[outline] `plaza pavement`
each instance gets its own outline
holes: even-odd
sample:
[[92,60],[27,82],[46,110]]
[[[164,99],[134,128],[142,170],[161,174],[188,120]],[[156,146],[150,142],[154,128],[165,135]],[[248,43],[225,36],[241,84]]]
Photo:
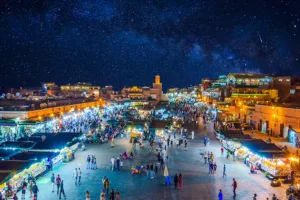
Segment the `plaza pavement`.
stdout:
[[[270,186],[270,182],[261,173],[254,175],[249,173],[249,169],[241,162],[229,160],[221,156],[220,149],[220,143],[214,138],[212,125],[211,123],[205,131],[202,126],[196,130],[195,140],[188,140],[188,148],[186,152],[182,147],[178,149],[170,147],[167,149],[169,157],[168,169],[172,180],[175,173],[183,173],[183,188],[180,190],[176,190],[172,187],[168,187],[164,183],[163,171],[160,171],[158,179],[148,180],[145,175],[131,175],[130,166],[140,161],[144,164],[149,161],[154,163],[157,159],[155,154],[149,151],[149,146],[147,142],[144,149],[137,148],[133,150],[127,139],[117,139],[114,149],[110,147],[110,143],[101,145],[88,145],[86,151],[76,153],[76,158],[69,163],[63,164],[54,169],[55,176],[59,173],[64,181],[65,191],[68,200],[85,200],[85,191],[88,190],[91,194],[91,200],[100,199],[100,192],[102,188],[102,180],[103,176],[108,176],[110,183],[110,188],[119,190],[121,194],[121,199],[136,200],[160,200],[164,199],[181,200],[216,200],[219,189],[223,190],[224,200],[232,199],[232,178],[236,178],[238,186],[236,199],[247,200],[252,199],[254,193],[258,194],[258,200],[264,200],[274,193],[281,199],[285,199],[285,190],[282,188],[274,188]],[[59,198],[56,194],[51,192],[51,188],[50,177],[52,172],[48,172],[41,178],[37,182],[40,191],[38,195],[38,200],[55,200]],[[135,157],[135,161],[124,161],[124,171],[111,171],[109,168],[109,163],[112,156],[117,156],[126,150],[133,151]],[[218,166],[216,174],[212,175],[208,174],[208,166],[204,164],[204,160],[201,154],[208,150],[215,154],[215,159]],[[96,155],[98,168],[97,170],[86,170],[85,162],[87,155]],[[82,184],[76,187],[74,181],[72,174],[75,167],[82,169]],[[209,147],[204,147],[203,140],[204,134],[211,139],[211,143]],[[222,177],[224,163],[226,164],[227,178]],[[28,192],[25,199],[29,199]],[[188,126],[189,133],[192,129]],[[20,200],[21,195],[19,192],[18,196]]]

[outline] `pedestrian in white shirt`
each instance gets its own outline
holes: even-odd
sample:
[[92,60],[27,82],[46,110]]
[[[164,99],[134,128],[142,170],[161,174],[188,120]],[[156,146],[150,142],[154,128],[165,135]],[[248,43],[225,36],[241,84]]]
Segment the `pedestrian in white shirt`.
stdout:
[[111,159],[112,171],[114,170],[115,166],[115,158],[113,156]]
[[192,140],[194,140],[194,134],[195,134],[193,130],[191,133]]

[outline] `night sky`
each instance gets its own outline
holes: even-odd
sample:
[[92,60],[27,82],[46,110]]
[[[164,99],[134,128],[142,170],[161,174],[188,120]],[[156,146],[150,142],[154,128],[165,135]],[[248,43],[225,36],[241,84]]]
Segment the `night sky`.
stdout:
[[294,0],[235,0],[110,0],[1,0],[0,11],[0,86],[8,87],[29,86],[39,85],[43,81],[54,81],[59,84],[72,83],[80,81],[87,81],[101,86],[112,85],[119,89],[124,86],[141,85],[150,85],[154,80],[154,75],[160,74],[164,87],[181,87],[198,84],[203,77],[214,77],[231,72],[250,72],[273,73],[280,75],[300,74],[300,1]]

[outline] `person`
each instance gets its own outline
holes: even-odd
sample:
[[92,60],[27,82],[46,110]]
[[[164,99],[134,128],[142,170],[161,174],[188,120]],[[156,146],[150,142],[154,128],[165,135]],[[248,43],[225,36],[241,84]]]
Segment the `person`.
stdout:
[[22,184],[22,195],[21,199],[25,199],[26,190],[27,188],[27,184],[25,180],[25,177]]
[[194,140],[194,133],[195,135],[194,131],[194,129],[191,133],[192,140]]
[[226,173],[226,167],[224,163],[223,172],[223,178],[227,176]]
[[114,171],[115,165],[115,160],[114,155],[111,159],[111,165],[112,171]]
[[228,160],[230,156],[230,152],[228,151],[227,151],[227,158]]
[[56,180],[57,190],[57,194],[59,194],[60,185],[61,181],[60,175],[58,173]]
[[89,154],[86,161],[87,165],[86,169],[90,169],[90,164],[91,158]]
[[178,177],[177,172],[174,177],[174,183],[175,189],[177,189],[178,181]]
[[92,200],[90,199],[90,195],[89,191],[86,191],[86,195],[84,196],[86,196],[86,200]]
[[236,161],[237,157],[237,150],[234,150],[234,161]]
[[102,180],[103,188],[106,189],[106,176],[104,176]]
[[206,151],[204,154],[205,165],[206,164],[207,164],[208,155]]
[[118,188],[115,193],[115,196],[116,200],[120,200],[120,191],[119,193]]
[[[29,183],[29,188],[28,186],[29,190],[30,196],[29,198],[33,197],[32,196],[33,180],[32,182],[32,179]],[[0,199],[1,200],[1,197]]]
[[[14,194],[13,199],[14,200],[18,200],[18,196],[17,198],[16,194]],[[23,198],[23,193],[22,195],[22,200]]]
[[178,178],[179,188],[182,189],[183,181],[183,177],[181,173],[180,173]]
[[277,198],[275,194],[273,194],[272,200],[277,200]]
[[65,199],[66,197],[64,190],[64,187],[63,180],[61,180],[60,186],[59,199],[61,199],[61,197],[62,193],[63,194]]
[[234,196],[232,197],[236,197],[236,193],[237,183],[235,179],[236,178],[233,178],[233,182],[232,186],[233,188],[233,192]]
[[52,192],[54,192],[55,178],[55,176],[53,172],[52,175],[50,179],[51,180]]
[[185,140],[185,150],[187,150],[187,140]]
[[108,177],[105,182],[106,194],[108,194],[109,190],[109,182]]
[[120,170],[120,161],[119,157],[117,157],[116,164],[117,167],[116,167],[119,172]]
[[37,199],[37,194],[39,191],[39,190],[35,182],[33,182],[33,186],[32,190],[34,195],[34,198]]
[[114,142],[114,137],[112,137],[111,142],[111,148],[115,147],[114,146],[115,140]]
[[105,196],[106,196],[104,190],[102,189],[100,197],[100,200],[105,200],[106,199]]
[[213,173],[216,173],[217,166],[215,161],[214,163],[213,166]]
[[120,164],[120,170],[122,170],[123,166],[123,159],[121,157]]
[[25,197],[27,186],[23,186],[22,189],[22,195],[21,199],[25,199]]
[[223,156],[224,151],[224,147],[222,145],[221,150],[221,155]]
[[110,193],[110,197],[109,198],[110,200],[114,200],[115,196],[113,188]]
[[218,195],[218,200],[223,200],[223,194],[221,188]]
[[78,168],[78,184],[81,184],[81,179],[82,173],[80,168]]
[[157,164],[155,164],[154,169],[155,176],[157,176],[158,171],[158,167]]
[[210,159],[213,163],[214,158],[214,154],[211,152],[210,157]]
[[257,194],[254,194],[253,200],[257,200]]
[[78,172],[76,167],[73,173],[73,177],[75,178],[75,185],[77,185],[78,176]]

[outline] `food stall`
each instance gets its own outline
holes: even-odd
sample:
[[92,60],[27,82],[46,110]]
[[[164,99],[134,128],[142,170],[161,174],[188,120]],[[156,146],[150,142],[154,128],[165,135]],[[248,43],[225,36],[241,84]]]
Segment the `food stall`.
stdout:
[[238,141],[230,140],[223,140],[222,143],[224,148],[230,151],[230,152],[234,152],[233,151],[238,149],[242,146],[241,145]]
[[130,136],[130,143],[132,143],[136,138],[138,140],[143,137],[143,133],[136,130],[132,130],[134,131],[131,131]]
[[8,142],[4,142],[0,144],[0,149],[4,149],[17,150],[27,150],[32,148],[36,143],[31,141],[16,141],[10,142],[12,141],[6,141]]
[[240,147],[237,151],[237,155],[238,159],[242,159],[243,160],[248,156],[249,150],[248,149],[244,147]]
[[67,148],[65,148],[61,150],[62,161],[65,162],[69,162],[74,159],[74,153],[71,149]]
[[269,174],[270,174],[275,177],[285,177],[291,174],[291,164],[289,159],[287,159],[287,156],[285,152],[281,151],[261,151],[257,153],[263,158],[263,160],[261,164],[261,169]]

